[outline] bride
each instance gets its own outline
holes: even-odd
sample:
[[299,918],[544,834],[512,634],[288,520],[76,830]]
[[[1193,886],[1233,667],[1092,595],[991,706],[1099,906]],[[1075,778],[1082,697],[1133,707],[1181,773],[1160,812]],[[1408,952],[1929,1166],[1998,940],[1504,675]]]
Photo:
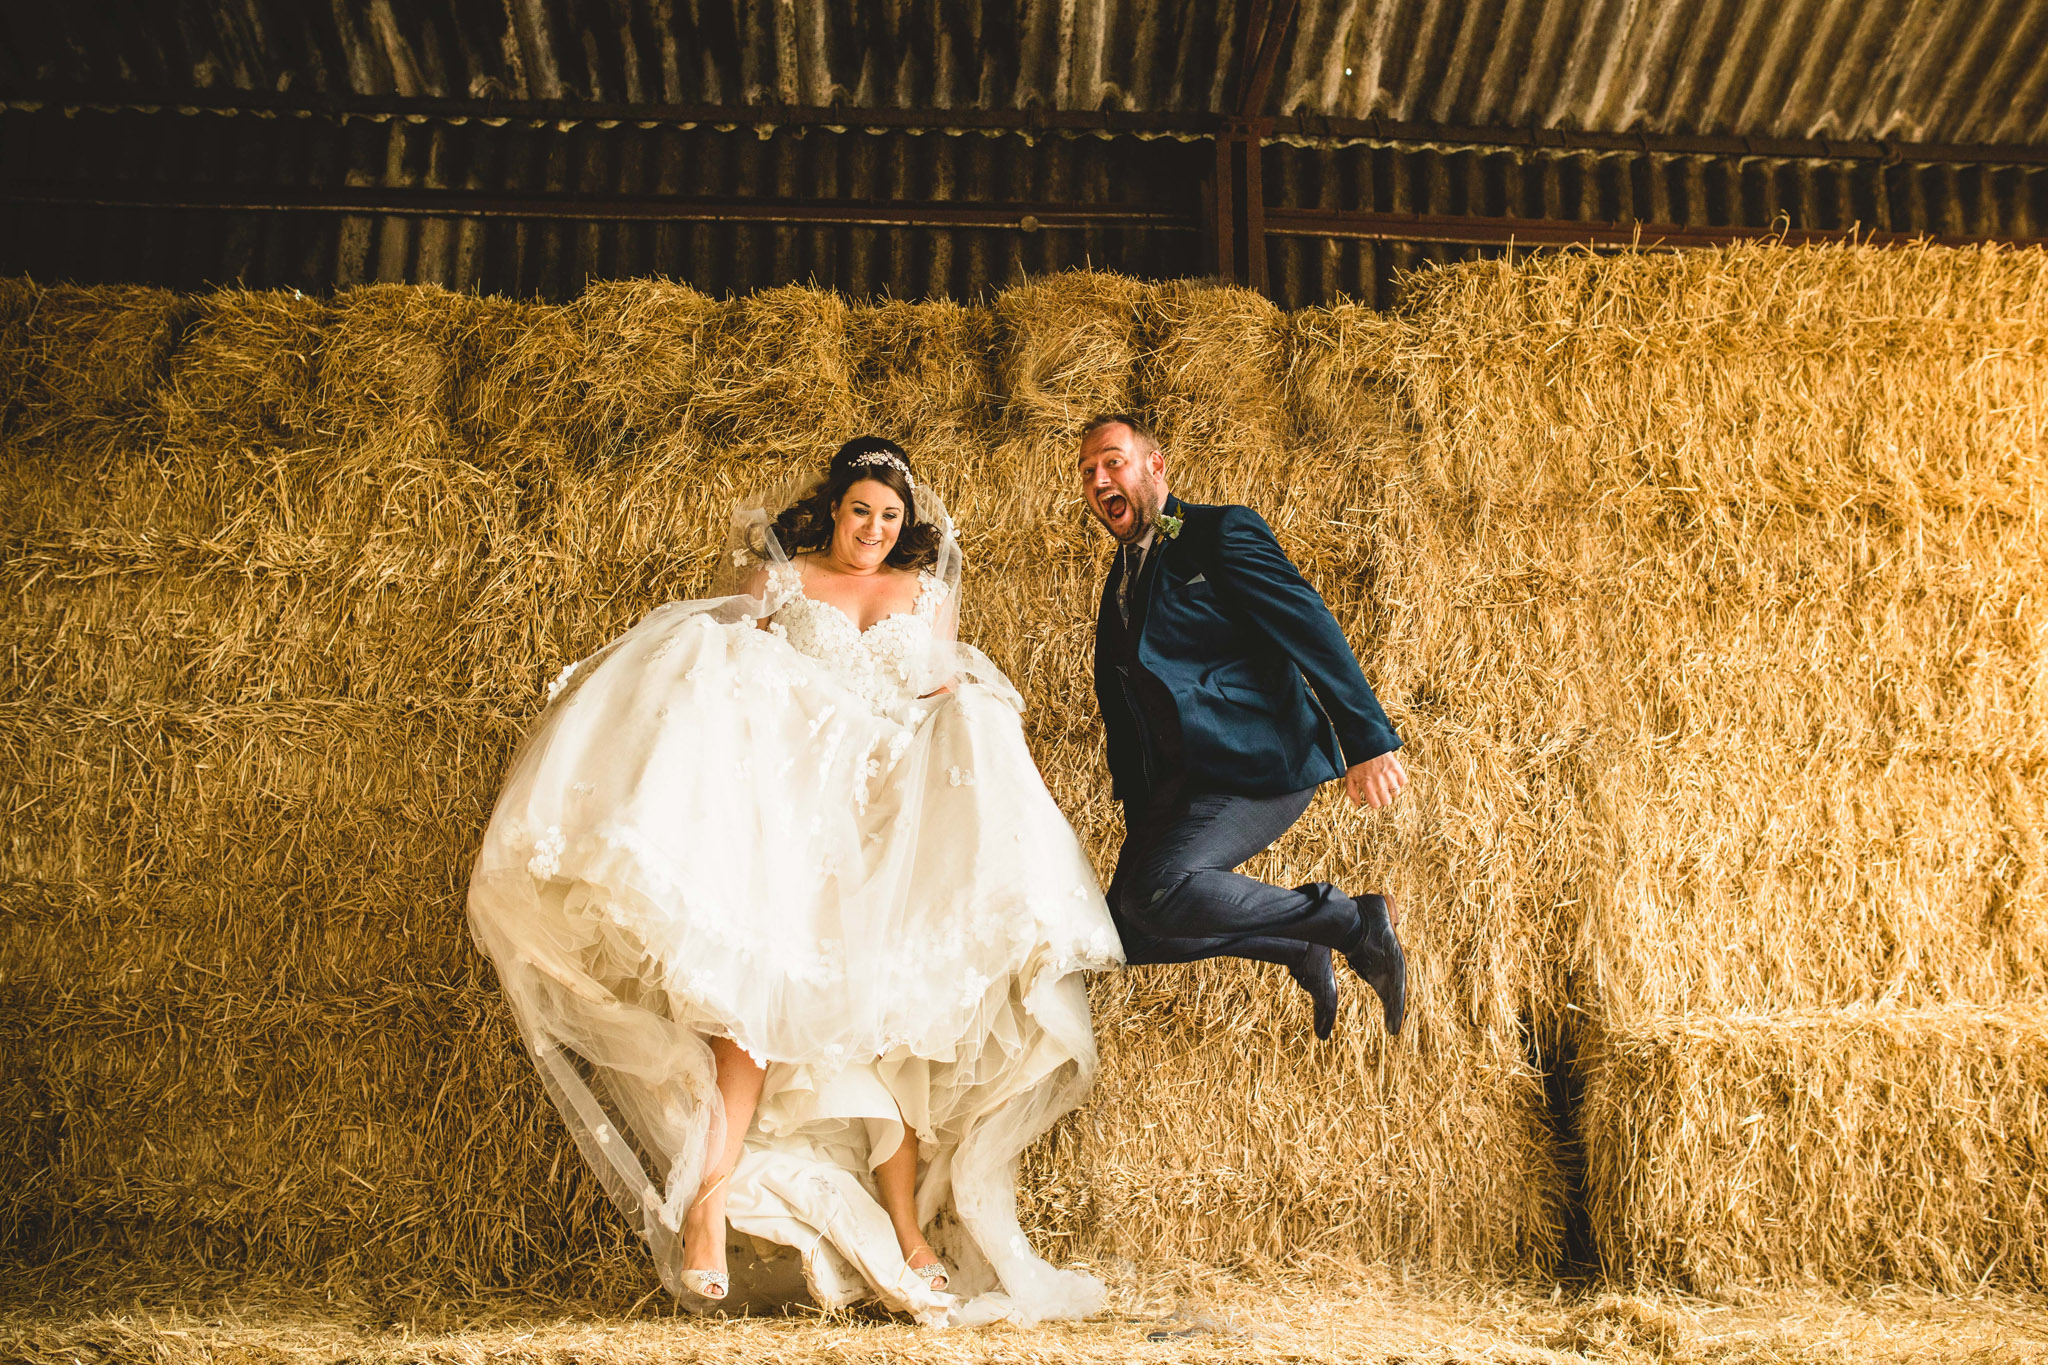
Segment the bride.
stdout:
[[779,1246],[793,1249],[812,1298],[830,1307],[873,1297],[928,1324],[1088,1315],[1102,1305],[1101,1284],[1036,1257],[1018,1227],[1014,1191],[1018,1153],[1085,1094],[1097,1065],[1081,972],[1113,966],[1122,954],[1091,867],[1036,771],[1021,734],[1019,695],[985,655],[956,641],[961,560],[949,516],[894,442],[865,436],[840,447],[819,481],[778,515],[743,507],[728,546],[729,594],[663,606],[562,676],[512,766],[472,875],[468,909],[547,1088],[587,1161],[651,1246],[663,1284],[686,1300],[760,1302],[773,1288],[731,1278]]

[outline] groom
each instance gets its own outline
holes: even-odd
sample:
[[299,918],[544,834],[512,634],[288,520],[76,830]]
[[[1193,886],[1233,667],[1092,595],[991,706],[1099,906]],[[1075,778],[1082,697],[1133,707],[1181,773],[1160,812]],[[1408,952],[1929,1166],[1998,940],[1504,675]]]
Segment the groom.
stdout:
[[1133,415],[1105,413],[1083,426],[1077,468],[1089,507],[1120,544],[1099,608],[1094,651],[1095,689],[1104,720],[1114,796],[1123,804],[1127,833],[1107,898],[1130,965],[1186,962],[1226,954],[1281,964],[1312,997],[1317,1038],[1330,1036],[1338,1002],[1332,950],[1380,997],[1388,1033],[1398,1033],[1405,1009],[1405,965],[1389,896],[1349,895],[1327,882],[1283,890],[1233,871],[1293,826],[1322,782],[1341,777],[1352,803],[1386,807],[1406,784],[1397,738],[1329,609],[1284,553],[1263,519],[1248,507],[1185,504],[1167,492],[1165,460],[1152,433]]

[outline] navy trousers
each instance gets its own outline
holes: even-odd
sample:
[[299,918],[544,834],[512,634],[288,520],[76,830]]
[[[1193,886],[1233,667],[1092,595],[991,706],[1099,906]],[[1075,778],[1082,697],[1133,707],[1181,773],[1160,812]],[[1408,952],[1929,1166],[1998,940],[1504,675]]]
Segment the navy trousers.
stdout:
[[1289,890],[1240,874],[1234,869],[1274,843],[1307,810],[1315,787],[1270,798],[1194,792],[1141,805],[1125,803],[1127,835],[1106,897],[1130,965],[1182,963],[1218,956],[1237,956],[1294,967],[1314,944],[1342,952],[1358,943],[1364,930],[1357,902],[1330,883],[1312,883]]

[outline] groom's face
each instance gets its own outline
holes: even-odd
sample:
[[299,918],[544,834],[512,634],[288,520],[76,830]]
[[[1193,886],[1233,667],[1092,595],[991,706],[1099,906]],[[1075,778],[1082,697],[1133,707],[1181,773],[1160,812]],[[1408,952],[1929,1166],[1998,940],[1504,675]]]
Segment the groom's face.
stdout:
[[1119,422],[1096,429],[1084,439],[1077,465],[1085,498],[1091,510],[1121,544],[1140,540],[1150,528],[1165,502],[1164,459],[1158,448]]

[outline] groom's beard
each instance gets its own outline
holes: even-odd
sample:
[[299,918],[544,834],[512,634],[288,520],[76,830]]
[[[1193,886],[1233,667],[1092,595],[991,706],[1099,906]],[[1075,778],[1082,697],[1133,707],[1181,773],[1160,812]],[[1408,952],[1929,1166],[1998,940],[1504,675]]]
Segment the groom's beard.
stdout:
[[1152,530],[1163,508],[1166,496],[1163,485],[1155,484],[1125,498],[1131,512],[1131,523],[1121,534],[1105,520],[1105,526],[1120,545],[1135,544],[1143,541]]

